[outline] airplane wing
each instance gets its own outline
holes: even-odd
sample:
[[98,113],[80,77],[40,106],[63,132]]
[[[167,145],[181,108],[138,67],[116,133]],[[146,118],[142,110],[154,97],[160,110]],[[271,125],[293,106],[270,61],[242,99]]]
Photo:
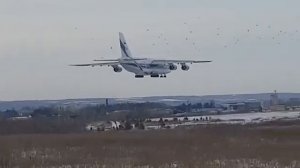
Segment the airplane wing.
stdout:
[[213,61],[205,61],[191,60],[153,60],[152,63],[166,63],[164,64],[171,63],[180,64],[191,63],[189,64],[196,63],[208,63]]
[[115,66],[120,65],[120,62],[106,62],[102,63],[97,63],[83,64],[74,64],[69,66],[92,66],[90,67],[99,66]]
[[104,62],[109,61],[119,61],[121,59],[99,59],[95,60],[92,61],[102,61]]
[[[110,61],[120,61],[120,59],[97,59],[92,61],[103,61],[101,62]],[[145,58],[133,58],[129,59],[121,59],[125,61],[129,61],[136,60],[134,61],[139,60],[145,60]]]

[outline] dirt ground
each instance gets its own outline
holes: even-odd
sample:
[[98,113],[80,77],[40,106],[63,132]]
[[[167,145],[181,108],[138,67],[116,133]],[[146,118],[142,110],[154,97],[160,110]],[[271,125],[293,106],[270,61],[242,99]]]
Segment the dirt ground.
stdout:
[[172,130],[130,131],[65,134],[32,134],[0,135],[0,167],[102,167],[108,168],[111,167],[156,167],[196,167],[219,168],[246,168],[250,167],[275,168],[279,167],[296,168],[300,167],[300,121],[279,121],[257,125],[219,125],[199,126],[187,128],[180,128]]

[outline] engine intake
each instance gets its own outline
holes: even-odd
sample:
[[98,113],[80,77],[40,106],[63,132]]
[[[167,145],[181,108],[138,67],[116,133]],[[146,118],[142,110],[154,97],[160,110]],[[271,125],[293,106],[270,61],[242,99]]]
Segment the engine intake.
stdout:
[[182,64],[181,69],[185,71],[188,71],[189,70],[189,66],[185,64]]
[[170,70],[176,70],[177,68],[178,67],[174,64],[170,64],[169,67]]
[[114,72],[121,72],[122,70],[122,68],[118,66],[114,66],[116,67],[113,67]]

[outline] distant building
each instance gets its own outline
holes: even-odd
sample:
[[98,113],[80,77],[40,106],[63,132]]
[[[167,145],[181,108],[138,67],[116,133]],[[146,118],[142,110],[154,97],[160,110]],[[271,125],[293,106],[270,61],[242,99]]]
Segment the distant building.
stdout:
[[256,100],[250,100],[252,101],[236,102],[235,102],[223,104],[223,106],[225,110],[224,112],[235,112],[239,113],[256,112],[261,112],[262,110],[262,103]]
[[273,92],[270,96],[270,105],[269,109],[272,111],[282,111],[286,110],[286,106],[284,104],[280,104],[279,97],[277,92],[275,89],[274,94]]
[[274,94],[273,92],[270,96],[270,102],[271,100],[270,104],[271,106],[275,106],[279,104],[279,98],[276,90],[275,89]]
[[86,126],[86,130],[91,131],[103,131],[118,130],[120,128],[121,124],[120,122],[116,121],[101,121],[97,122],[91,123]]
[[18,117],[12,117],[7,120],[10,120],[14,121],[21,120],[26,120],[31,119],[31,116],[20,116]]
[[245,112],[245,103],[241,102],[233,102],[235,103],[230,103],[224,104],[225,111],[223,112]]
[[256,101],[249,101],[245,102],[246,110],[252,112],[262,112],[262,103],[260,101],[254,100]]
[[284,105],[272,105],[271,107],[270,105],[270,110],[273,111],[285,111],[286,110],[286,106]]

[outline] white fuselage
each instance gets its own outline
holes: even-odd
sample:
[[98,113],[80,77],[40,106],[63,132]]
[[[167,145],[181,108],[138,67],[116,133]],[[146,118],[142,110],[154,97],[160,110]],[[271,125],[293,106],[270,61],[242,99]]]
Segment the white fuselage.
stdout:
[[121,58],[120,62],[121,66],[126,70],[130,72],[134,73],[138,75],[151,75],[166,74],[171,72],[171,71],[168,64],[163,64],[151,63],[154,61],[150,59],[134,60],[122,60]]
[[113,68],[114,72],[118,72],[117,73],[121,72],[123,68],[127,71],[135,74],[135,78],[142,78],[147,75],[151,77],[157,78],[158,77],[165,78],[168,73],[177,69],[177,66],[181,66],[181,70],[185,71],[189,71],[189,66],[185,64],[212,62],[210,61],[206,61],[184,60],[175,60],[159,59],[139,58],[133,58],[133,57],[130,51],[127,43],[123,34],[124,33],[119,32],[119,38],[121,53],[121,58],[117,59],[111,59],[93,60],[96,61],[102,61],[98,63],[82,64],[76,64],[72,66],[109,66]]

